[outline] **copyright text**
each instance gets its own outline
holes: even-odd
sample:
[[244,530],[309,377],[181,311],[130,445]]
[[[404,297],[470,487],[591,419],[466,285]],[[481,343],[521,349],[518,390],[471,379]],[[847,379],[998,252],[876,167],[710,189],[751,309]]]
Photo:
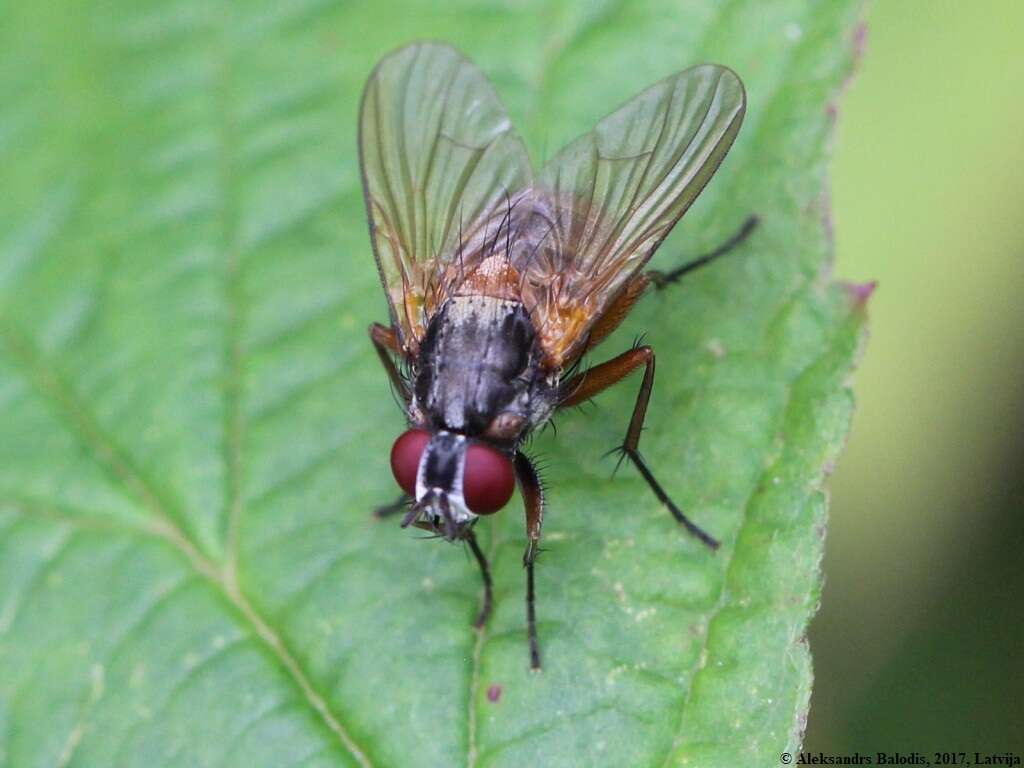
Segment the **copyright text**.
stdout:
[[781,765],[875,765],[898,766],[1022,766],[1021,754],[1012,752],[975,752],[886,752],[839,754],[832,754],[819,752],[781,753],[780,760]]

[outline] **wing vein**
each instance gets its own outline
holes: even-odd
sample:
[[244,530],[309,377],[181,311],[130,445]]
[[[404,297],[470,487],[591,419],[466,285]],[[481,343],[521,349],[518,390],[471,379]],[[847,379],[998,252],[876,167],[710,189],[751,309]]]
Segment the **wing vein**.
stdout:
[[497,95],[482,74],[454,48],[438,43],[415,43],[386,56],[372,73],[363,98],[360,140],[363,175],[378,266],[394,320],[406,351],[413,353],[432,316],[457,281],[440,280],[449,266],[464,258],[459,247],[451,247],[456,227],[465,228],[469,239],[485,225],[494,203],[507,188],[524,186],[529,178],[529,163],[522,143],[517,140]]
[[[682,71],[654,85],[601,120],[593,130],[568,145],[541,172],[538,196],[550,196],[559,230],[565,232],[567,244],[553,254],[559,275],[541,294],[552,301],[533,313],[550,365],[561,366],[572,362],[582,349],[591,328],[639,270],[643,268],[718,167],[736,135],[745,106],[742,85],[729,70],[713,65],[703,65]],[[545,276],[538,267],[527,283],[545,286]]]

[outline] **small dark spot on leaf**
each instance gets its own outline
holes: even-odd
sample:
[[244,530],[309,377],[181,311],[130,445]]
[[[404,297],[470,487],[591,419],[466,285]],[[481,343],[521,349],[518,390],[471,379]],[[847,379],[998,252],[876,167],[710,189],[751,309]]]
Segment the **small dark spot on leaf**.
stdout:
[[489,686],[486,693],[488,701],[495,704],[499,700],[502,694],[502,688],[499,684],[494,684]]

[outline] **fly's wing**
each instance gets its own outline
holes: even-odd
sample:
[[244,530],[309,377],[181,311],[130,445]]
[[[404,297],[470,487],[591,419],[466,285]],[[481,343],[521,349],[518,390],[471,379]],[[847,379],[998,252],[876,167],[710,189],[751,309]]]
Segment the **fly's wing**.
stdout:
[[434,312],[445,297],[445,275],[461,256],[461,235],[489,218],[515,193],[530,185],[530,167],[524,145],[514,131],[497,94],[479,70],[456,50],[443,44],[422,42],[409,45],[386,56],[372,72],[363,94],[359,120],[360,161],[372,243],[383,285],[389,301],[392,321],[407,352],[414,353]]
[[746,106],[742,82],[729,68],[705,64],[679,73],[656,84],[602,120],[593,131],[572,142],[548,163],[534,184],[528,222],[519,223],[520,243],[514,263],[523,275],[523,296],[531,312],[550,366],[572,363],[585,349],[590,328],[648,260],[713,175],[737,135]]

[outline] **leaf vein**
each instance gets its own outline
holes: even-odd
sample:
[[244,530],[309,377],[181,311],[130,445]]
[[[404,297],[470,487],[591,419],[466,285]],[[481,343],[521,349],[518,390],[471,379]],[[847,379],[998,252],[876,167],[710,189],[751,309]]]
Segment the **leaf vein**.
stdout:
[[[128,489],[132,496],[152,513],[152,520],[149,529],[139,528],[139,532],[165,539],[180,550],[195,570],[209,580],[238,610],[288,673],[292,681],[328,729],[361,766],[372,765],[366,754],[354,741],[273,627],[253,607],[237,585],[226,579],[224,571],[199,550],[187,533],[177,509],[134,464],[112,437],[103,430],[87,404],[79,399],[53,368],[13,324],[0,315],[0,340],[31,382],[62,419],[62,423],[76,436],[98,464]],[[75,524],[73,517],[66,521]]]

